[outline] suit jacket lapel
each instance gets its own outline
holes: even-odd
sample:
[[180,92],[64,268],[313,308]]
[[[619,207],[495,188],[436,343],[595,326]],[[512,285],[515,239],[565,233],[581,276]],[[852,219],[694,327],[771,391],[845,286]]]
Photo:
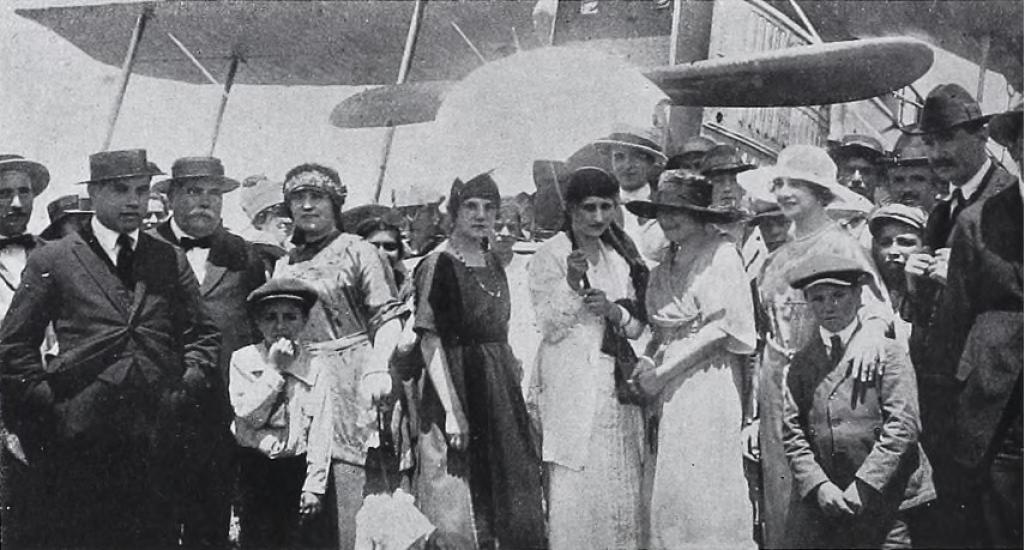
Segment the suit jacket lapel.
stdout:
[[204,279],[201,283],[201,294],[206,295],[215,288],[227,272],[227,267],[220,265],[215,265],[208,260],[206,263],[206,271]]
[[111,268],[111,263],[109,258],[98,256],[104,252],[93,249],[83,238],[89,238],[75,233],[70,238],[74,239],[72,250],[84,269],[116,308],[121,311],[127,313],[127,304],[114,292],[120,288],[124,288],[123,284]]

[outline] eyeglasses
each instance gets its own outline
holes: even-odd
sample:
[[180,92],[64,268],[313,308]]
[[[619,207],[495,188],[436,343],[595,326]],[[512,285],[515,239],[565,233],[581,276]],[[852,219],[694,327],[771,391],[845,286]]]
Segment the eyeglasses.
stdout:
[[399,244],[395,242],[371,242],[369,243],[377,247],[386,251],[392,252],[399,249]]

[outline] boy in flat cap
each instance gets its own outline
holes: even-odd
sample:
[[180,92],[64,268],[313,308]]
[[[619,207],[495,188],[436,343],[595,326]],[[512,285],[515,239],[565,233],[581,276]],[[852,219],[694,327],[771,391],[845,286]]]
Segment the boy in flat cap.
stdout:
[[323,520],[311,521],[319,512],[326,489],[331,456],[332,427],[326,377],[319,362],[311,361],[311,352],[301,337],[318,294],[312,286],[295,279],[272,279],[249,294],[246,305],[262,336],[262,341],[243,347],[232,354],[230,362],[230,396],[235,418],[231,427],[239,446],[240,485],[242,501],[240,541],[242,548],[276,548],[323,545]]
[[911,548],[911,537],[904,512],[934,498],[928,464],[917,443],[920,429],[915,374],[903,349],[893,341],[887,341],[879,378],[870,383],[859,383],[844,359],[846,346],[860,328],[861,285],[870,275],[856,262],[841,256],[815,255],[786,274],[791,287],[802,290],[812,312],[820,326],[818,336],[796,354],[787,373],[784,408],[784,447],[794,478],[795,499],[787,519],[787,546],[797,548]]

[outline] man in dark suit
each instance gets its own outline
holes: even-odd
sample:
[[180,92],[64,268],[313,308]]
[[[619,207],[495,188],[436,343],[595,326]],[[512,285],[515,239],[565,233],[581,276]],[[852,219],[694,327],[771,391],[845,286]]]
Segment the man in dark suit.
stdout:
[[912,132],[922,135],[930,165],[938,178],[948,185],[949,195],[937,203],[927,219],[924,235],[926,252],[910,255],[905,265],[910,300],[915,310],[923,312],[923,321],[912,333],[910,353],[918,373],[923,427],[923,444],[934,464],[941,507],[948,482],[953,482],[949,446],[949,411],[955,397],[954,372],[941,370],[927,358],[935,342],[946,337],[933,326],[936,318],[935,311],[942,299],[943,288],[946,283],[950,249],[950,237],[957,219],[965,209],[978,202],[982,202],[1013,183],[1015,178],[989,158],[986,148],[988,136],[987,117],[982,115],[979,105],[967,91],[955,84],[943,84],[933,89],[927,97],[917,129]]
[[[221,338],[201,305],[198,284],[183,254],[172,246],[139,231],[145,213],[151,176],[162,173],[146,160],[145,150],[100,152],[90,157],[91,178],[86,184],[96,214],[87,227],[31,254],[0,332],[0,390],[3,394],[5,417],[24,443],[29,459],[46,483],[47,502],[36,512],[47,527],[38,544],[45,547],[158,548],[176,545],[177,535],[169,501],[171,465],[192,459],[175,446],[181,417],[215,377]],[[60,353],[44,367],[39,348],[48,323],[54,326]]]
[[[972,547],[1020,547],[1022,538],[1023,426],[1022,382],[1023,296],[1023,205],[1020,185],[1011,185],[982,203],[977,203],[963,212],[954,231],[948,284],[938,311],[935,333],[941,336],[932,341],[931,361],[941,372],[952,373],[958,385],[950,437],[956,489],[954,496],[964,515],[958,516],[961,538],[951,543]],[[994,119],[995,130],[1002,122],[1011,127],[1002,132],[994,132],[994,139],[1009,149],[1017,162],[1021,163],[1022,115],[1020,107]]]
[[259,335],[247,315],[246,296],[266,281],[264,264],[251,244],[224,229],[221,215],[223,194],[239,188],[239,182],[225,176],[221,161],[213,157],[185,157],[174,161],[171,178],[155,183],[154,190],[167,195],[174,216],[155,228],[155,235],[182,249],[199,282],[202,300],[222,336],[217,378],[211,391],[201,403],[193,422],[187,426],[185,444],[192,459],[185,467],[182,498],[183,545],[190,548],[222,548],[227,546],[233,481],[235,441],[229,430],[233,415],[228,396],[228,366],[232,352],[259,340]]
[[[47,187],[50,177],[48,170],[40,163],[12,154],[0,154],[0,316],[5,315],[15,291],[19,286],[28,255],[42,245],[42,240],[28,233],[27,228],[35,198]],[[27,543],[39,528],[34,528],[33,518],[24,512],[32,507],[26,499],[35,499],[31,473],[19,438],[7,429],[0,417],[0,542],[13,545]]]

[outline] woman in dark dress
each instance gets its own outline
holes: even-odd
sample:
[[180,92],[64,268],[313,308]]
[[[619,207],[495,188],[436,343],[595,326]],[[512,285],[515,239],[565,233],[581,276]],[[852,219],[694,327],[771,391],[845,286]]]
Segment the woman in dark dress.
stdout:
[[454,225],[450,240],[437,249],[418,266],[415,274],[417,306],[415,326],[419,336],[427,374],[421,379],[420,434],[415,488],[418,506],[439,530],[435,536],[461,547],[534,549],[546,547],[541,485],[541,466],[520,387],[522,371],[508,344],[509,292],[505,274],[498,257],[484,248],[485,239],[493,228],[500,201],[497,185],[486,173],[464,184],[456,179],[448,204]]

